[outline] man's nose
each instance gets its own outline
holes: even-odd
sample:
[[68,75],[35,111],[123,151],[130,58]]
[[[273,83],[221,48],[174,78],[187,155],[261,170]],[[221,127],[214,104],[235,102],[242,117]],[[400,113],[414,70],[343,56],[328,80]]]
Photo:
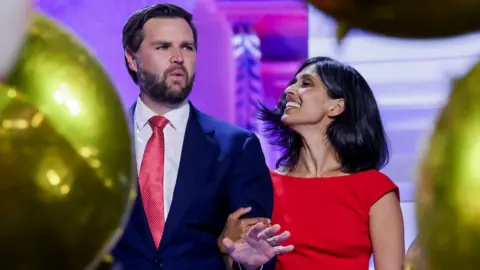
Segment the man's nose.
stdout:
[[181,50],[178,49],[174,49],[171,58],[171,63],[179,64],[179,65],[183,64],[184,60],[183,53]]

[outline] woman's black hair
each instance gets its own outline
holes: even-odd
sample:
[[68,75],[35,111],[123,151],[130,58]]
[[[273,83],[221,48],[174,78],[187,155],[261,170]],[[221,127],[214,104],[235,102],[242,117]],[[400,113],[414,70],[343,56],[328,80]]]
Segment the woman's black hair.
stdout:
[[[326,135],[330,144],[333,148],[342,167],[342,171],[346,173],[354,173],[372,169],[382,169],[389,161],[389,152],[387,140],[376,100],[370,87],[361,74],[352,67],[327,57],[315,57],[307,60],[300,66],[294,77],[309,65],[316,65],[316,71],[327,90],[328,96],[333,99],[344,99],[344,111],[333,119],[327,128]],[[263,121],[266,134],[271,144],[281,148],[282,154],[276,164],[277,168],[284,166],[288,168],[295,168],[299,160],[300,153],[303,143],[300,135],[282,123],[281,119],[286,105],[286,94],[284,93],[281,97],[279,102],[275,108],[269,109],[261,103],[259,107],[259,119]]]

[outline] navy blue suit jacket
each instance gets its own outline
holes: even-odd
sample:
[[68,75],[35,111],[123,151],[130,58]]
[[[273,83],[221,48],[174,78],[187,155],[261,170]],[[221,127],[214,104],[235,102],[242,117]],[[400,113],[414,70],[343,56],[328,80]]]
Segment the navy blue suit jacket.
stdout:
[[[202,113],[190,104],[191,108],[186,130],[178,175],[170,211],[166,221],[164,232],[159,249],[155,248],[150,232],[140,196],[137,197],[129,222],[121,239],[111,253],[124,270],[148,270],[153,269],[176,270],[224,270],[225,266],[217,245],[217,240],[223,229],[229,214],[238,208],[252,206],[252,211],[245,217],[271,217],[273,208],[273,189],[270,175],[258,138],[252,133]],[[130,110],[130,116],[133,120],[134,105]],[[265,265],[265,270],[273,267]]]

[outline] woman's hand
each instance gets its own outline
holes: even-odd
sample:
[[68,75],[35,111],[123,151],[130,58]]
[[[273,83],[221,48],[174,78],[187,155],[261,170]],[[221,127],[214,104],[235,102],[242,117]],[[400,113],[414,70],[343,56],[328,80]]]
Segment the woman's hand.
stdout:
[[290,234],[287,230],[279,235],[275,235],[280,231],[280,225],[276,225],[270,226],[263,223],[256,223],[244,237],[236,241],[229,238],[223,239],[223,244],[227,253],[231,257],[237,262],[249,269],[257,269],[268,262],[277,255],[289,253],[294,249],[293,245],[285,246],[281,246],[279,245],[290,237]]
[[270,220],[266,218],[249,218],[241,219],[241,217],[251,211],[251,206],[246,208],[240,208],[235,211],[229,215],[223,231],[217,241],[217,245],[222,253],[226,254],[227,250],[223,244],[223,239],[228,238],[235,242],[241,240],[256,223],[262,223],[266,225],[270,225]]

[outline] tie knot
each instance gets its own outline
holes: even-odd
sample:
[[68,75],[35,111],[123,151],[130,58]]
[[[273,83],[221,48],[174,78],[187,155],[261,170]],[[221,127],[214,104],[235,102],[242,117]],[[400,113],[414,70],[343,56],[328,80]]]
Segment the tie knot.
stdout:
[[166,125],[167,125],[169,121],[165,117],[158,115],[156,116],[154,116],[149,119],[149,123],[152,128],[158,128],[162,130],[163,130]]

